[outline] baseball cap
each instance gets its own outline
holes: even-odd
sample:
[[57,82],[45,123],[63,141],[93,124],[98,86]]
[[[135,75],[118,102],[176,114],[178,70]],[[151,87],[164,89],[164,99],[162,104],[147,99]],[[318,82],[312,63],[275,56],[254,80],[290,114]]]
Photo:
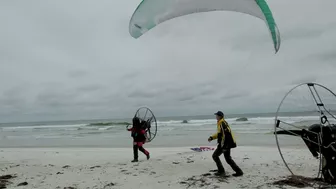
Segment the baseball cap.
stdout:
[[221,111],[217,111],[219,112],[214,113],[214,115],[218,115],[219,116],[224,117],[224,113]]

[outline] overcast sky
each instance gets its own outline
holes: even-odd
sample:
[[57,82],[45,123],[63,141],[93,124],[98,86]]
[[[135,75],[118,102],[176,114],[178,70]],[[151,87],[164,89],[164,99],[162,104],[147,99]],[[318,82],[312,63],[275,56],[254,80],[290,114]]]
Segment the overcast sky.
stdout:
[[147,33],[139,39],[132,38],[128,31],[129,20],[140,0],[56,0],[52,1],[38,0],[1,0],[0,8],[0,122],[131,117],[139,106],[149,105],[157,116],[188,115],[211,114],[220,109],[227,113],[234,113],[276,111],[277,105],[286,92],[296,84],[304,82],[318,82],[336,91],[336,31],[335,0],[272,0],[268,2],[280,30],[282,41],[279,53],[275,55],[271,39],[265,24],[262,20],[248,15],[223,11],[192,15],[178,18],[162,24]]

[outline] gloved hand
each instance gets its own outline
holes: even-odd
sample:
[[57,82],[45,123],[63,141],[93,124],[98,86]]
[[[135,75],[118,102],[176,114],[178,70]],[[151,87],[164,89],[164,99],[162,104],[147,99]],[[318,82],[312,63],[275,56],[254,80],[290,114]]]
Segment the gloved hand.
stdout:
[[208,142],[211,142],[213,139],[211,136],[208,138]]

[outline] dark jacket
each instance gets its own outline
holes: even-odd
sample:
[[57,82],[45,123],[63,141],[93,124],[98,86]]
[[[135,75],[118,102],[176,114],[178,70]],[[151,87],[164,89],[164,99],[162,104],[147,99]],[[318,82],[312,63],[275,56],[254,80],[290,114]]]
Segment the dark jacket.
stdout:
[[144,129],[138,129],[133,127],[126,130],[131,131],[131,135],[135,143],[136,142],[145,142],[146,140],[146,138],[145,133],[146,133]]

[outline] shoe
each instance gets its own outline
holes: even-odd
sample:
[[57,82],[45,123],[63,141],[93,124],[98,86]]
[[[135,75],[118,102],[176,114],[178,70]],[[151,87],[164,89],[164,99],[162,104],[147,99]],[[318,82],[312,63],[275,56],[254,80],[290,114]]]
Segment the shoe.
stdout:
[[148,161],[150,158],[150,154],[146,155],[147,159]]
[[130,162],[139,162],[137,161],[139,160],[135,159]]
[[213,175],[220,176],[225,176],[225,171],[218,171]]
[[239,173],[235,173],[231,176],[238,177],[243,175],[243,172],[237,172]]

